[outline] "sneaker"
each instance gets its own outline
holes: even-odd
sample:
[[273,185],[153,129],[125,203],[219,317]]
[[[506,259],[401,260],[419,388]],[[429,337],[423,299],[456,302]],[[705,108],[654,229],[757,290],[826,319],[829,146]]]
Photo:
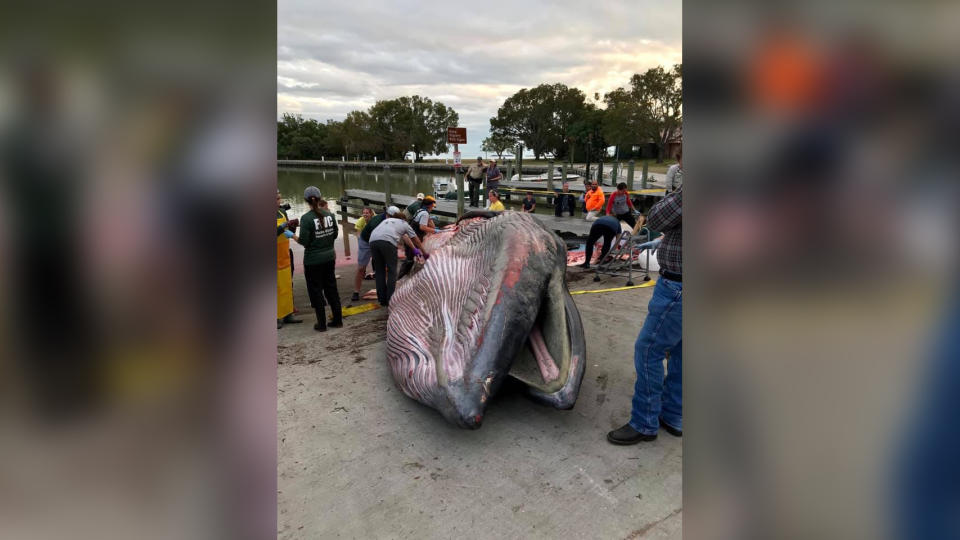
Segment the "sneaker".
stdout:
[[672,435],[676,437],[682,437],[682,430],[674,428],[668,424],[660,417],[659,422],[660,426],[666,431]]
[[343,324],[342,320],[336,321],[332,320],[328,322],[328,326],[330,327],[337,328],[342,328]]
[[298,319],[296,318],[291,314],[284,317],[283,322],[284,324],[301,323],[303,322],[302,319]]
[[359,292],[354,292],[351,297],[351,301],[359,301],[360,299],[360,297]]
[[607,439],[610,443],[618,445],[631,445],[646,441],[652,441],[658,438],[656,434],[649,435],[641,433],[632,428],[628,423],[618,429],[611,431],[607,435]]

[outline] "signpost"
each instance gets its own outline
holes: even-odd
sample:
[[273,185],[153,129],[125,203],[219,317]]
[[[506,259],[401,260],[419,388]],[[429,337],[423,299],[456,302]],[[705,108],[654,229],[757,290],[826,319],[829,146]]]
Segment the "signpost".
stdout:
[[464,184],[463,179],[459,173],[462,163],[458,145],[467,143],[466,128],[452,127],[447,127],[447,140],[448,144],[452,143],[454,146],[454,158],[455,176],[458,192],[458,208],[457,213],[458,217],[463,214]]

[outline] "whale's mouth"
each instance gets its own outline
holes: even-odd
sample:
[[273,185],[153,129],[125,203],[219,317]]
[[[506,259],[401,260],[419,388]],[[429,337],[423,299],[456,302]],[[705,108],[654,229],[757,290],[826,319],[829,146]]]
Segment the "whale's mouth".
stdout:
[[518,352],[508,374],[527,385],[532,396],[557,408],[568,409],[574,405],[582,376],[585,348],[580,317],[569,294],[560,284],[551,282],[544,292],[539,311],[525,344]]

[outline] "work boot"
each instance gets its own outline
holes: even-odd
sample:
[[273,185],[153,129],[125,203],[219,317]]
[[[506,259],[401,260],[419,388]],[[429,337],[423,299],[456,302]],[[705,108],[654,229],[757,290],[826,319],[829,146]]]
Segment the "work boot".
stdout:
[[616,430],[610,431],[607,436],[608,441],[617,445],[630,445],[645,441],[654,441],[657,437],[656,433],[651,435],[640,433],[627,423]]
[[282,323],[281,319],[277,319],[277,328],[278,330],[281,329],[283,324]]
[[359,301],[360,299],[360,297],[359,292],[353,292],[352,296],[351,297],[351,301]]
[[317,321],[314,326],[315,331],[323,332],[327,331],[327,323],[325,315],[325,311],[323,307],[316,309],[316,317]]
[[578,265],[579,267],[584,269],[588,269],[590,268],[590,264],[587,262],[581,263],[583,264]]
[[293,316],[293,314],[290,314],[285,317],[284,316],[283,322],[284,324],[288,324],[303,323],[302,319],[298,319]]
[[329,321],[329,326],[335,328],[342,328],[343,326],[342,318],[334,318]]
[[682,430],[673,427],[668,424],[661,418],[659,418],[659,423],[662,428],[672,435],[676,437],[682,437]]

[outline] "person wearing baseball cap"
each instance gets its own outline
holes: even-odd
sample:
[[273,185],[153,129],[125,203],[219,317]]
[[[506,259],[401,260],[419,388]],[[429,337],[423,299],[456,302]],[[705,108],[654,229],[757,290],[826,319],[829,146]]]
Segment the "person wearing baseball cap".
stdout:
[[429,257],[421,251],[423,247],[418,237],[407,221],[402,218],[403,214],[396,206],[387,207],[388,218],[384,219],[371,233],[369,242],[372,254],[378,300],[381,306],[388,306],[396,285],[398,265],[397,247],[401,241],[410,249],[411,257]]
[[305,247],[303,264],[309,298],[315,310],[317,321],[313,328],[321,332],[326,331],[328,325],[325,314],[325,304],[329,304],[332,312],[332,318],[328,326],[336,328],[342,327],[342,313],[335,273],[335,259],[334,242],[338,236],[339,230],[334,216],[323,204],[322,194],[316,186],[309,186],[304,192],[304,198],[311,209],[300,220],[301,234],[294,238]]
[[[437,231],[436,225],[430,215],[430,211],[436,206],[436,200],[431,196],[427,196],[422,199],[422,204],[417,212],[411,215],[410,225],[421,242],[427,234],[431,234]],[[405,252],[405,259],[400,268],[397,279],[403,278],[413,268],[415,256],[412,247],[406,247]]]
[[425,195],[422,193],[417,193],[416,200],[406,207],[406,212],[408,216],[412,217],[416,215],[419,210],[422,206]]

